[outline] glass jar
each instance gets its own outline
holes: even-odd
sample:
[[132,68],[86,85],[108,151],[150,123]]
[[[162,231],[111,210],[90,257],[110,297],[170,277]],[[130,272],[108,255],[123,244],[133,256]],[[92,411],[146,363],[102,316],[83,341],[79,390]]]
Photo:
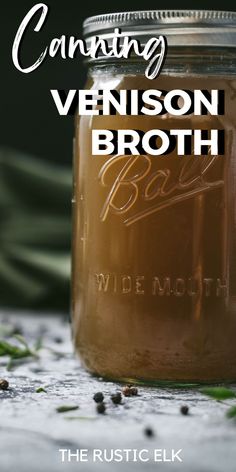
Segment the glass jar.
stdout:
[[[137,57],[122,61],[100,57],[89,64],[89,75],[85,89],[142,89],[225,90],[225,115],[196,115],[173,116],[166,114],[155,116],[76,116],[73,213],[73,336],[76,349],[88,371],[112,379],[152,382],[163,381],[228,381],[236,379],[236,211],[235,203],[236,187],[236,13],[200,11],[157,11],[106,15],[90,18],[85,23],[85,35],[88,39],[93,34],[106,35],[117,27],[130,36],[137,31],[142,39],[165,34],[168,45],[167,57],[160,76],[153,80],[146,79],[144,72],[146,64]],[[215,156],[177,156],[176,151],[160,157],[146,155],[132,156],[91,156],[91,129],[138,129],[143,131],[162,129],[225,129],[225,154]],[[126,177],[116,185],[121,175]],[[128,170],[124,175],[124,165]]]

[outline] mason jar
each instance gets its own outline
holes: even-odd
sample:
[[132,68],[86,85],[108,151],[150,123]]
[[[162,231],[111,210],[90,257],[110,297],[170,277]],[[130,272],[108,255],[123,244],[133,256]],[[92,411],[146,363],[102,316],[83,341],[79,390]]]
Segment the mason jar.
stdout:
[[[84,24],[84,34],[87,41],[93,36],[110,37],[117,26],[127,36],[139,38],[142,44],[151,37],[162,35],[167,38],[168,50],[166,60],[159,76],[152,80],[145,77],[146,62],[142,58],[132,55],[126,60],[100,56],[88,63],[88,79],[84,89],[93,90],[195,90],[223,90],[225,95],[225,112],[216,116],[211,114],[174,116],[167,113],[156,116],[122,116],[118,114],[107,116],[76,116],[76,131],[74,153],[72,322],[74,345],[85,367],[93,373],[110,379],[147,382],[170,381],[197,382],[230,381],[236,379],[236,183],[236,13],[218,11],[182,11],[150,11],[117,13],[88,18]],[[222,155],[178,156],[176,150],[165,156],[131,155],[92,155],[92,129],[122,130],[129,129],[145,131],[163,129],[220,129],[225,131],[225,151]]]

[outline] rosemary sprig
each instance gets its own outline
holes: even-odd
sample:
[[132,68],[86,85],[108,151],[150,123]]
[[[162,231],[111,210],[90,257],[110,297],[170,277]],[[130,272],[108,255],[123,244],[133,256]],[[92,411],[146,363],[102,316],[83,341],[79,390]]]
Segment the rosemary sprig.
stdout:
[[[235,399],[236,397],[236,393],[231,389],[224,387],[205,387],[201,389],[201,393],[202,393],[208,396],[217,401],[222,402],[223,402],[228,399]],[[233,405],[227,410],[226,415],[227,418],[231,418],[236,417],[236,405]]]
[[228,399],[236,398],[236,393],[232,390],[228,388],[224,387],[205,387],[201,389],[201,393],[202,393],[218,401],[220,401]]
[[77,410],[79,407],[76,405],[62,405],[58,407],[57,406],[56,411],[59,413],[65,413],[65,412]]
[[8,356],[9,360],[7,366],[7,370],[9,371],[13,367],[15,362],[21,360],[21,361],[28,357],[38,358],[38,354],[35,350],[31,349],[24,337],[20,334],[15,334],[11,337],[17,341],[19,345],[18,345],[5,339],[0,339],[0,356]]
[[232,418],[236,417],[236,407],[235,405],[230,408],[229,409],[226,413],[227,418]]

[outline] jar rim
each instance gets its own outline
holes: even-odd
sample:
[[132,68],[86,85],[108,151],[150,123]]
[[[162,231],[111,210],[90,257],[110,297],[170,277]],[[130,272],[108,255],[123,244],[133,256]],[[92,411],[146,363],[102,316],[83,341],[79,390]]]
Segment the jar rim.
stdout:
[[236,12],[232,11],[210,10],[146,10],[142,11],[134,11],[111,13],[89,17],[84,21],[83,26],[84,35],[87,39],[96,34],[105,39],[112,38],[115,28],[121,28],[123,34],[138,39],[144,44],[150,37],[162,35],[166,37],[169,47],[182,46],[217,46],[236,47]]

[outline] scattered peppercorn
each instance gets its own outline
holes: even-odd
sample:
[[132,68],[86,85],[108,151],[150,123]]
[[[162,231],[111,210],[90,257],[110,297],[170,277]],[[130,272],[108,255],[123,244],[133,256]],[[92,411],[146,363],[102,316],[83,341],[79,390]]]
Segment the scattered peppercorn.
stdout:
[[59,344],[63,343],[63,339],[59,336],[55,336],[54,338],[54,342],[58,344]]
[[104,396],[102,392],[98,392],[94,394],[93,398],[96,403],[102,403],[104,399]]
[[104,414],[106,410],[106,407],[104,403],[103,402],[99,402],[97,405],[97,412],[100,414]]
[[152,428],[148,427],[147,426],[144,430],[144,434],[148,437],[152,437],[154,436],[154,432]]
[[111,399],[114,404],[120,404],[122,399],[121,393],[119,392],[116,393],[112,395],[111,394]]
[[7,390],[9,386],[9,382],[8,381],[4,379],[0,379],[0,390]]
[[138,395],[138,389],[135,387],[131,385],[125,385],[127,386],[123,387],[122,391],[124,396],[128,397],[130,396],[134,396]]
[[182,405],[180,409],[180,411],[182,414],[186,416],[187,414],[188,416],[189,411],[189,407],[186,405]]
[[122,392],[124,396],[128,397],[131,396],[130,386],[126,385],[126,386],[122,388]]

